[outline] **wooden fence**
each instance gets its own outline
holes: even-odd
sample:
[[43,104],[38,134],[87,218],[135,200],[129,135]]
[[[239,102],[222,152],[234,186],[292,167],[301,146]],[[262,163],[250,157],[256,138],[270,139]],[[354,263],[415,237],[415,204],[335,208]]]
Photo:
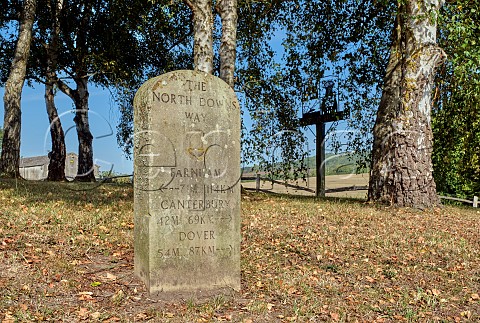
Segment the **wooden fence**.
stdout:
[[[256,184],[256,188],[244,188],[247,190],[254,190],[257,192],[262,191],[266,192],[270,192],[270,190],[261,189],[261,181],[267,181],[273,184],[277,184],[281,185],[298,190],[309,191],[307,192],[315,193],[315,190],[311,189],[307,187],[290,184],[283,181],[279,181],[271,179],[263,178],[258,174],[253,177],[242,177],[241,179],[242,181],[251,180],[255,180]],[[330,189],[326,189],[324,193],[331,193],[349,191],[363,190],[367,190],[369,186],[350,186],[346,187],[342,187]]]
[[272,183],[272,186],[274,183],[299,190],[302,190],[310,192],[315,193],[315,190],[305,187],[295,185],[281,181],[279,181],[271,179],[261,178],[260,174],[258,174],[254,177],[241,177],[241,181],[248,180],[254,180],[256,181],[256,185],[255,189],[251,188],[244,188],[247,190],[254,190],[258,192],[261,191],[267,191],[260,188],[261,186],[261,181],[267,181]]
[[[247,190],[254,190],[257,192],[261,191],[266,192],[271,192],[268,190],[261,189],[261,181],[269,181],[269,182],[281,185],[299,190],[309,191],[307,192],[315,193],[315,190],[309,188],[271,179],[261,178],[260,173],[255,176],[251,177],[242,177],[241,180],[255,180],[256,184],[256,188],[244,188]],[[349,186],[347,187],[342,187],[331,189],[326,189],[325,192],[330,193],[360,190],[367,190],[369,186]],[[462,199],[453,197],[439,196],[441,199],[450,200],[471,204],[475,208],[479,208],[479,198],[476,196],[474,196],[473,200]]]
[[478,208],[479,206],[479,200],[477,196],[474,196],[473,200],[462,199],[460,198],[443,196],[439,196],[441,199],[450,200],[471,204],[474,208]]

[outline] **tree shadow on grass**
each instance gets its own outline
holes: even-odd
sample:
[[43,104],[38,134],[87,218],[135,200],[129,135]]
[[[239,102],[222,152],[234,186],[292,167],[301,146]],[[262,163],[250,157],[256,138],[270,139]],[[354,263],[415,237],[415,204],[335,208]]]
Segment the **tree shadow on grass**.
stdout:
[[247,191],[241,194],[243,198],[244,197],[261,200],[268,199],[273,197],[291,201],[310,202],[325,202],[341,204],[352,204],[359,205],[367,207],[372,206],[367,203],[366,199],[362,198],[350,197],[341,197],[335,196],[321,197],[302,195],[296,195],[284,193],[268,192],[259,192]]
[[71,182],[59,182],[33,181],[21,179],[6,179],[2,178],[0,181],[0,191],[6,194],[10,194],[24,199],[26,203],[42,203],[60,201],[77,206],[90,203],[94,205],[115,205],[119,200],[129,201],[133,201],[133,184],[106,183],[100,182],[93,183]]
[[[72,182],[59,182],[35,181],[20,179],[2,179],[0,181],[0,191],[24,199],[25,203],[44,203],[52,201],[62,201],[76,207],[90,203],[97,206],[108,205],[114,205],[120,201],[133,201],[133,185],[130,183],[112,183],[98,182],[94,183]],[[275,198],[291,201],[318,202],[318,203],[327,202],[339,204],[346,204],[364,206],[369,206],[365,199],[350,197],[320,197],[268,192],[255,192],[247,191],[242,193],[242,198],[260,200]]]

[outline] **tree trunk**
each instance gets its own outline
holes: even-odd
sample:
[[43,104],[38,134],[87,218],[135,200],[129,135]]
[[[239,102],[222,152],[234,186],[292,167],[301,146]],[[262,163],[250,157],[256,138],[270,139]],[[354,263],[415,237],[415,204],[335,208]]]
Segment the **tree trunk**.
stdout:
[[431,126],[431,95],[435,70],[445,57],[443,50],[436,45],[436,16],[444,1],[434,0],[428,1],[410,0],[408,1],[399,1],[399,9],[390,57],[384,81],[383,92],[373,132],[374,138],[368,197],[370,201],[388,203],[392,205],[425,208],[437,206],[440,202],[436,192],[436,187],[433,177],[433,169],[431,157],[433,142]]
[[88,115],[89,111],[88,102],[89,97],[88,88],[88,76],[75,78],[76,90],[71,89],[69,86],[57,78],[56,80],[58,88],[73,100],[75,107],[75,114],[74,121],[76,125],[77,135],[79,144],[78,157],[78,165],[77,176],[75,177],[75,181],[94,182],[95,180],[93,157],[93,137],[90,131]]
[[213,74],[213,25],[212,0],[184,0],[186,4],[190,7],[193,13],[194,37],[194,63],[195,69],[209,74]]
[[84,32],[88,27],[91,22],[91,17],[94,11],[92,8],[93,2],[86,1],[83,10],[84,15],[80,21],[77,32],[74,38],[68,40],[75,43],[76,50],[76,54],[74,59],[73,78],[76,85],[75,91],[57,77],[56,81],[59,89],[73,100],[75,107],[75,114],[74,121],[76,125],[77,135],[79,145],[78,152],[78,167],[75,181],[90,182],[94,182],[95,180],[93,157],[93,137],[90,131],[88,114],[89,112],[88,99],[89,101],[88,83],[89,77],[87,71],[89,52],[87,38],[88,34]]
[[45,99],[47,112],[50,124],[50,131],[52,143],[51,150],[49,156],[50,160],[48,168],[48,175],[47,180],[52,181],[66,181],[65,172],[65,165],[66,153],[65,138],[61,122],[56,109],[54,101],[54,88],[52,83],[48,82],[45,86]]
[[77,175],[75,178],[76,181],[89,182],[94,182],[95,180],[93,157],[93,137],[90,131],[88,113],[89,112],[88,101],[89,96],[88,89],[88,78],[85,77],[75,80],[77,87],[76,91],[74,91],[74,98],[76,110],[74,120],[76,127],[79,145],[78,158],[78,168]]
[[24,0],[23,14],[20,25],[17,43],[8,79],[5,85],[4,100],[4,135],[2,141],[2,150],[0,160],[0,174],[10,177],[19,177],[20,147],[21,123],[21,95],[24,83],[32,36],[32,30],[35,16],[36,6],[36,0]]
[[[88,76],[75,78],[76,90],[71,89],[69,86],[57,78],[57,85],[59,89],[73,100],[76,109],[75,114],[74,121],[76,125],[77,135],[79,144],[78,157],[78,166],[77,175],[75,178],[76,181],[92,182],[96,181],[94,172],[93,153],[93,137],[90,131],[88,115],[89,111],[88,101],[89,97],[88,88]],[[77,73],[80,75],[86,73]]]
[[47,180],[52,181],[66,181],[65,172],[65,165],[66,153],[65,138],[60,119],[54,101],[54,87],[57,77],[56,73],[58,50],[58,39],[60,31],[59,18],[63,5],[63,0],[57,0],[55,3],[55,8],[51,8],[53,20],[50,41],[50,43],[47,48],[48,58],[45,91],[45,97],[46,107],[50,125],[50,131],[52,143],[51,152],[49,156],[50,160],[48,168],[48,175]]
[[222,35],[220,49],[220,78],[222,79],[233,88],[234,86],[234,76],[236,56],[236,47],[237,21],[238,17],[237,12],[237,0],[219,0],[216,5],[216,9],[220,16],[222,23]]

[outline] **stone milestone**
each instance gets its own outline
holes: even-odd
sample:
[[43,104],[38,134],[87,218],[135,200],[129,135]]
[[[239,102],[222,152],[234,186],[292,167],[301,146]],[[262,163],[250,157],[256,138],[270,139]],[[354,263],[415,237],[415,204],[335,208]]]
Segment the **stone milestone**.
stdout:
[[145,283],[150,295],[160,298],[199,298],[240,289],[240,107],[234,91],[221,79],[203,72],[182,70],[168,73],[149,80],[141,86],[134,99],[134,170],[135,272]]

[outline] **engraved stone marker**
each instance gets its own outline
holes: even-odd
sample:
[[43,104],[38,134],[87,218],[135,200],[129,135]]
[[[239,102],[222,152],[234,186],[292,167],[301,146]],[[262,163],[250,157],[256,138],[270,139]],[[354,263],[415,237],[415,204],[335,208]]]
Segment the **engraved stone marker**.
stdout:
[[221,79],[201,72],[184,70],[167,73],[149,80],[138,90],[134,102],[134,160],[135,272],[145,283],[151,295],[161,298],[197,298],[240,289],[240,108],[234,91]]

